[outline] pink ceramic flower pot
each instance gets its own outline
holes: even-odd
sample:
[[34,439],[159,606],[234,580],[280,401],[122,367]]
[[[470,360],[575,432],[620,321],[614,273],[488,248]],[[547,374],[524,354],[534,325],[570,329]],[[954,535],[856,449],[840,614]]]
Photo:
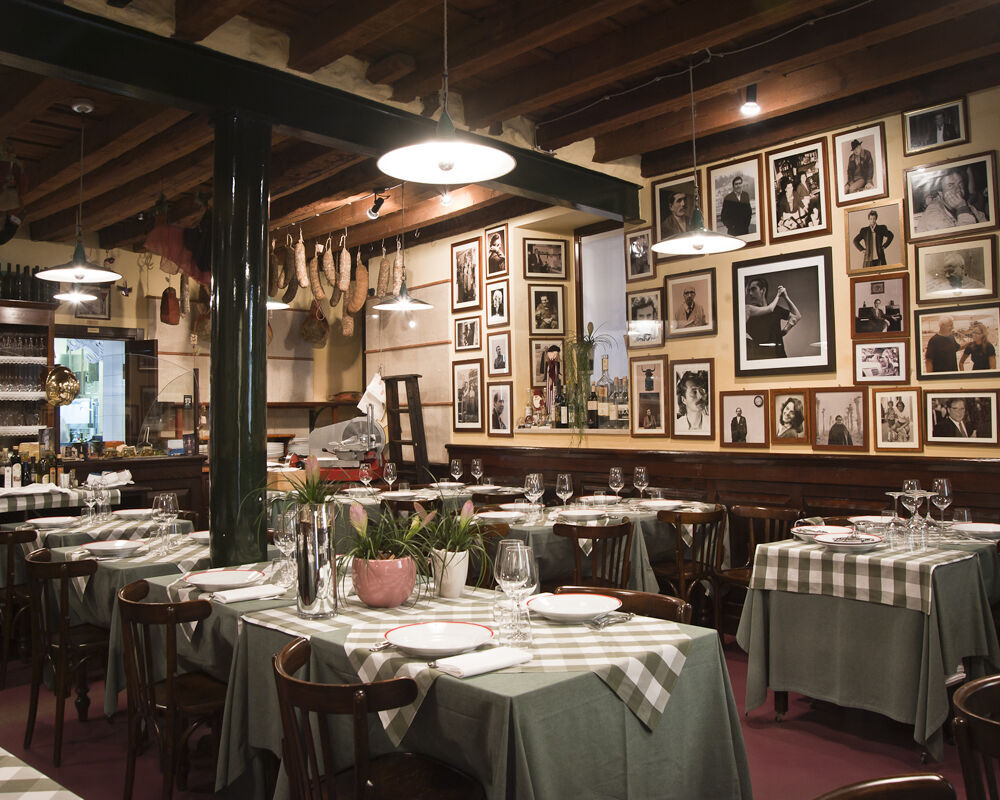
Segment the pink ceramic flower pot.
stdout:
[[412,558],[406,557],[401,559],[379,560],[370,560],[354,559],[352,565],[352,578],[357,595],[367,606],[378,608],[390,608],[400,606],[412,593],[416,579],[416,567]]

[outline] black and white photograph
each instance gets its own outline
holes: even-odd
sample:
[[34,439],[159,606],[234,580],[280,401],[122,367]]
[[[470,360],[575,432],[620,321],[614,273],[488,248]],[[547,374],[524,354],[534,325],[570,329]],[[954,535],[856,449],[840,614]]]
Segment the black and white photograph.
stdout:
[[78,319],[94,319],[109,320],[111,316],[111,298],[112,294],[110,288],[90,285],[86,290],[91,294],[96,296],[96,300],[81,301],[74,306],[74,317]]
[[833,136],[833,146],[836,182],[836,205],[841,206],[888,197],[888,185],[886,165],[885,131],[883,122]]
[[833,309],[831,247],[783,255],[733,262],[733,286],[735,374],[740,377],[808,372],[836,372],[835,328]]
[[714,421],[714,358],[702,359],[671,360],[669,365],[670,369],[671,415],[671,437],[676,438],[694,438],[713,439],[715,434]]
[[924,390],[925,444],[994,445],[998,444],[998,390],[975,391],[959,389],[946,391]]
[[902,201],[881,202],[845,210],[845,227],[847,262],[847,273],[857,274],[902,268],[906,268],[906,243],[904,235]]
[[452,282],[452,311],[457,312],[474,309],[480,309],[482,305],[482,295],[481,264],[482,258],[481,237],[451,244],[452,268],[451,276]]
[[456,352],[476,350],[481,349],[481,319],[479,315],[457,318],[453,321],[455,325],[454,338],[454,348]]
[[[550,370],[558,370],[561,375],[562,353],[564,342],[561,338],[529,338],[529,349],[531,369],[531,387],[536,388],[545,388],[547,381],[547,377]],[[558,362],[553,366],[552,361]]]
[[627,344],[630,349],[637,349],[661,346],[664,340],[663,303],[663,289],[657,288],[626,292],[626,306],[628,315],[627,326]]
[[991,152],[906,169],[904,173],[905,185],[906,229],[908,240],[913,241],[954,237],[966,233],[997,228],[996,175],[995,153]]
[[778,241],[830,233],[831,229],[826,143],[824,138],[789,147],[766,152],[767,172],[770,188],[769,215],[770,237],[772,244]]
[[969,141],[968,121],[964,97],[924,108],[903,112],[904,155],[908,156],[923,152],[949,147]]
[[909,382],[908,339],[897,341],[855,342],[853,346],[854,350],[854,384],[904,384]]
[[484,381],[482,359],[471,359],[453,362],[452,366],[453,428],[455,432],[471,431],[480,432],[484,431],[483,416],[483,391]]
[[960,376],[967,378],[997,377],[1000,373],[997,368],[998,331],[1000,327],[1000,304],[993,303],[970,306],[939,307],[931,310],[919,309],[914,312],[914,324],[919,352],[915,357],[917,361],[917,375],[919,379],[945,379]]
[[651,247],[652,228],[649,226],[629,231],[625,235],[626,275],[626,282],[630,282],[655,277],[655,265],[653,261]]
[[769,438],[769,408],[766,391],[725,391],[719,393],[719,415],[720,447],[767,447]]
[[988,235],[933,243],[916,244],[915,251],[916,300],[918,304],[988,299],[997,297],[997,244],[995,235]]
[[510,353],[511,341],[510,330],[501,332],[487,333],[486,342],[486,360],[488,377],[512,376],[512,367]]
[[908,451],[917,452],[922,450],[921,437],[922,424],[920,388],[883,389],[879,388],[872,391],[874,444],[876,451]]
[[851,338],[856,339],[900,338],[909,334],[909,273],[892,273],[875,276],[851,278]]
[[631,387],[631,436],[666,436],[668,431],[666,413],[668,390],[665,383],[667,376],[667,360],[665,356],[652,356],[644,358],[633,358],[629,360]]
[[766,186],[763,180],[762,157],[757,155],[708,168],[708,227],[712,230],[742,239],[748,246],[765,244],[762,203],[766,190],[762,194],[762,187]]
[[509,280],[505,279],[486,283],[486,328],[503,327],[509,325],[510,321],[509,296]]
[[811,390],[812,412],[812,445],[814,450],[868,451],[868,389],[863,388],[837,388],[815,389]]
[[[686,232],[689,228],[695,207],[695,176],[689,174],[653,182],[651,188],[654,225],[654,243],[673,235]],[[678,256],[670,256],[653,253],[658,263]]]
[[565,334],[565,325],[564,287],[560,285],[544,284],[528,284],[529,302],[528,306],[530,335],[540,335]]
[[567,261],[567,244],[565,240],[553,239],[524,239],[524,278],[529,279],[535,278],[542,279],[564,279],[568,278]]
[[667,276],[664,280],[667,307],[666,316],[666,339],[703,335],[713,335],[717,332],[715,268],[709,268]]
[[503,382],[492,382],[487,384],[488,421],[487,436],[513,436],[512,400],[513,388],[513,383],[509,381]]
[[508,253],[508,228],[506,224],[485,229],[484,235],[486,250],[486,279],[488,280],[509,274]]
[[806,444],[810,443],[810,431],[811,409],[808,389],[797,389],[777,390],[771,389],[770,393],[771,429],[771,445],[783,445]]

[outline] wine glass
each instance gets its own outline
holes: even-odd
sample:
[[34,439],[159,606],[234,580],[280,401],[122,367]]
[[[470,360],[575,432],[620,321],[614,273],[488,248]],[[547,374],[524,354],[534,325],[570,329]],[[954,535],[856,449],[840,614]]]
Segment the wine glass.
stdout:
[[495,553],[493,568],[493,574],[497,586],[500,586],[500,579],[501,567],[505,550],[510,547],[521,546],[526,545],[522,540],[513,538],[505,538],[498,541]]
[[359,479],[366,489],[370,489],[370,484],[373,478],[371,465],[367,463],[362,463],[359,468]]
[[397,480],[397,470],[395,462],[386,462],[383,469],[383,478],[391,491],[393,483]]
[[166,525],[168,525],[171,533],[166,535],[164,541],[164,546],[167,551],[173,549],[175,538],[173,535],[175,528],[174,524],[179,514],[179,507],[176,493],[172,492],[162,492],[163,501],[161,509],[163,514]]
[[499,570],[499,584],[501,589],[511,602],[514,622],[508,644],[530,644],[530,626],[526,615],[522,614],[520,606],[521,595],[525,590],[532,575],[534,557],[532,548],[525,545],[509,546],[503,550]]
[[633,486],[640,491],[640,498],[643,497],[644,490],[648,487],[649,483],[647,471],[645,466],[635,466],[633,473]]
[[157,528],[155,538],[154,554],[159,555],[165,553],[166,549],[165,537],[168,501],[164,492],[156,495],[153,502],[153,515],[154,519],[157,523]]
[[566,473],[561,473],[557,475],[556,488],[556,495],[563,501],[564,507],[568,500],[574,494],[572,474]]
[[88,522],[94,522],[94,507],[98,499],[97,491],[91,485],[86,485],[84,492],[84,502],[88,510]]
[[526,475],[525,481],[524,494],[531,503],[537,503],[544,494],[544,485],[542,473],[530,473]]
[[450,474],[456,482],[460,479],[464,471],[463,462],[459,459],[451,459],[450,464]]
[[907,527],[899,514],[899,505],[900,499],[907,493],[900,491],[887,491],[886,494],[894,499],[893,514],[892,518],[889,523],[890,535],[890,546],[895,547],[901,541],[896,537],[900,537]]
[[479,484],[484,473],[482,458],[473,458],[471,464],[471,474]]
[[296,519],[295,512],[282,513],[279,526],[274,533],[274,543],[284,557],[277,580],[280,586],[289,587],[295,578],[292,555],[296,545]]
[[945,510],[953,501],[952,487],[949,479],[941,478],[936,478],[933,482],[933,487],[935,494],[931,496],[931,502],[940,510],[941,516],[940,524],[944,527],[944,514]]
[[624,480],[621,468],[619,467],[611,467],[609,471],[609,476],[608,485],[615,493],[617,499],[621,490],[624,486]]

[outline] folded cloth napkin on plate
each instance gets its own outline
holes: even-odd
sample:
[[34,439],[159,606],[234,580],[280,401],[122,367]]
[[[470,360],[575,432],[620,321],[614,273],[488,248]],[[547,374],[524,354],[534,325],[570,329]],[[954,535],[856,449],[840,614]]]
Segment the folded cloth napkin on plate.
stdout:
[[224,604],[253,600],[274,598],[283,594],[287,589],[271,584],[252,586],[214,592],[212,596],[214,600]]
[[532,659],[532,654],[524,650],[504,646],[500,646],[484,650],[467,653],[436,660],[435,668],[444,673],[458,678],[470,677],[524,663]]
[[102,481],[104,488],[112,488],[133,483],[132,473],[127,469],[120,471],[105,471],[100,474],[92,473],[88,476],[86,482],[88,486],[94,485],[98,480]]
[[34,483],[23,487],[0,489],[0,497],[5,496],[37,495],[42,494],[59,493],[70,494],[70,490],[62,488],[50,483]]

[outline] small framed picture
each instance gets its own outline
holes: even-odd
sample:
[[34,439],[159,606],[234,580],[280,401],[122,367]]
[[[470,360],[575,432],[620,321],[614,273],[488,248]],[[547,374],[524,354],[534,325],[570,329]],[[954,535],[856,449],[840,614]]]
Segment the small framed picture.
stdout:
[[997,227],[996,174],[995,153],[992,151],[908,169],[904,171],[907,239],[911,241],[946,238]]
[[770,427],[768,414],[769,410],[767,391],[725,391],[719,393],[719,415],[720,447],[767,447]]
[[839,207],[889,196],[886,165],[885,129],[882,121],[872,125],[833,136],[833,144],[836,179],[836,202]]
[[564,279],[568,278],[567,261],[567,241],[558,239],[524,239],[524,279]]
[[664,281],[667,306],[666,323],[666,335],[667,339],[701,335],[712,335],[717,334],[715,268],[708,268],[679,274],[666,276]]
[[491,382],[487,384],[487,398],[489,405],[489,421],[487,427],[487,436],[508,437],[513,437],[512,410],[513,383],[509,381],[502,382]]
[[508,326],[510,322],[509,311],[509,281],[505,279],[486,283],[486,324],[487,328]]
[[996,445],[998,441],[998,390],[973,391],[958,389],[943,391],[924,390],[925,444]]
[[453,417],[453,431],[458,432],[480,432],[484,431],[483,418],[483,359],[469,359],[452,363]]
[[771,425],[771,445],[808,444],[810,440],[811,407],[809,403],[809,389],[799,389],[777,390],[771,389],[770,393]]
[[666,409],[667,388],[666,384],[667,368],[667,358],[661,355],[642,358],[629,358],[632,393],[631,398],[631,436],[667,436]]
[[845,226],[847,262],[847,270],[850,275],[906,267],[906,245],[904,235],[902,201],[884,201],[855,208],[845,209]]
[[713,393],[714,389],[714,358],[670,361],[670,380],[672,418],[671,433],[672,438],[692,438],[713,439],[715,434]]
[[510,331],[487,333],[486,358],[488,377],[495,377],[512,375],[512,368],[510,354],[510,346],[511,342]]
[[922,448],[921,437],[922,421],[921,390],[917,388],[898,388],[894,389],[874,388],[872,394],[874,441],[876,451],[905,451],[919,452]]
[[917,244],[915,248],[916,303],[956,302],[966,300],[996,298],[997,294],[997,245],[995,236],[989,235],[940,242]]
[[653,261],[651,247],[652,227],[649,226],[628,231],[625,235],[626,282],[630,282],[655,277],[655,265]]
[[854,384],[904,384],[909,382],[908,341],[854,342]]
[[86,288],[90,294],[95,295],[97,299],[76,303],[74,310],[74,317],[78,319],[92,319],[109,320],[111,316],[111,289],[107,286],[102,287],[90,285]]
[[564,287],[560,285],[546,284],[528,284],[529,300],[529,335],[540,335],[565,334],[565,324]]
[[550,352],[554,353],[561,365],[561,353],[564,343],[561,338],[529,338],[529,352],[531,368],[531,387],[544,388],[546,384],[546,378]]
[[708,223],[710,229],[742,239],[750,246],[766,243],[763,221],[763,200],[766,193],[761,156],[757,155],[710,167],[707,172],[708,198]]
[[481,237],[451,244],[452,266],[452,311],[457,312],[482,308],[482,258]]
[[484,234],[486,250],[486,281],[508,274],[509,270],[508,257],[508,228],[507,223],[484,230]]
[[969,141],[968,121],[964,97],[948,102],[902,113],[904,137],[904,155],[908,156],[964,143]]
[[649,348],[663,346],[663,288],[656,288],[626,292],[626,303],[628,311],[627,330],[627,346],[631,349]]
[[481,349],[481,319],[479,315],[457,318],[453,321],[455,326],[454,337],[454,348],[456,352],[477,350]]
[[909,315],[909,273],[894,273],[875,276],[851,278],[852,315],[851,332],[852,339],[898,338],[909,333],[908,321]]
[[862,388],[837,388],[815,389],[811,390],[812,421],[812,445],[814,450],[868,451],[868,389]]
[[[688,231],[694,210],[696,194],[695,185],[698,175],[688,174],[653,182],[651,187],[654,224],[654,242],[658,242],[670,236]],[[655,257],[658,263],[678,256],[661,255],[657,253]]]
[[919,354],[915,355],[918,379],[983,378],[998,376],[996,349],[1000,327],[1000,304],[992,303],[969,306],[955,306],[930,309],[919,309],[914,312],[914,327]]
[[770,237],[772,244],[781,241],[830,233],[829,194],[826,149],[826,138],[821,138],[790,147],[768,151],[766,155],[768,175],[771,191],[769,207]]

